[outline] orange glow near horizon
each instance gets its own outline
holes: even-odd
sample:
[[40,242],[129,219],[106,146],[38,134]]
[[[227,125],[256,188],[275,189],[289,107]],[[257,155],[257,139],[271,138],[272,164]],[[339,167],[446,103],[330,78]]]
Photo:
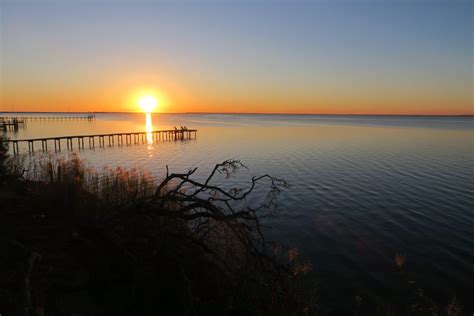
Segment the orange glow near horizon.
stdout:
[[128,71],[122,74],[116,73],[105,74],[101,81],[91,78],[84,78],[85,85],[79,86],[65,80],[51,84],[27,80],[19,84],[5,84],[0,91],[0,112],[149,112],[148,104],[142,109],[140,99],[151,95],[158,103],[152,112],[161,113],[246,113],[277,114],[394,115],[474,115],[473,97],[463,85],[441,89],[428,89],[400,87],[379,84],[376,88],[362,82],[353,87],[345,85],[333,86],[320,82],[317,89],[312,86],[291,87],[271,86],[267,87],[257,81],[249,87],[241,87],[235,81],[227,84],[222,81],[197,82],[171,73],[152,74],[148,72],[138,73]]
[[[396,89],[374,90],[366,87],[351,91],[344,89],[345,93],[338,94],[321,88],[317,91],[297,91],[277,89],[266,91],[251,87],[244,93],[239,90],[216,88],[211,89],[207,86],[194,86],[186,82],[176,83],[175,79],[164,80],[158,78],[125,76],[129,79],[108,86],[75,88],[67,86],[42,88],[33,85],[21,87],[5,86],[0,101],[0,112],[144,112],[177,113],[195,112],[210,113],[313,114],[400,115],[474,115],[472,95],[454,91],[448,92],[442,89],[423,94],[419,91],[403,92]],[[145,81],[153,82],[153,86],[159,86],[160,90],[143,84]],[[25,93],[26,87],[29,93]]]

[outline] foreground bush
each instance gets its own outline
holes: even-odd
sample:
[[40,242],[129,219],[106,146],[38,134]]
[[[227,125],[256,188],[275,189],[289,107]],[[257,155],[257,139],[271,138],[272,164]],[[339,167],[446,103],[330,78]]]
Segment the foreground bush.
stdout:
[[[196,169],[182,174],[168,173],[163,181],[157,183],[145,171],[120,169],[97,172],[87,167],[75,155],[71,160],[50,159],[42,160],[29,167],[25,181],[20,178],[2,187],[1,196],[2,210],[0,216],[2,257],[2,270],[0,300],[2,313],[32,315],[70,315],[74,313],[87,315],[228,314],[312,314],[315,307],[312,300],[303,299],[298,288],[298,279],[310,270],[309,264],[282,265],[268,248],[260,231],[259,214],[272,211],[277,194],[288,185],[284,181],[267,175],[251,178],[248,188],[233,188],[226,191],[212,182],[219,175],[230,176],[244,166],[239,161],[231,160],[216,165],[206,180],[201,182],[192,179]],[[261,204],[250,208],[245,202],[258,185],[267,185],[268,191]]]

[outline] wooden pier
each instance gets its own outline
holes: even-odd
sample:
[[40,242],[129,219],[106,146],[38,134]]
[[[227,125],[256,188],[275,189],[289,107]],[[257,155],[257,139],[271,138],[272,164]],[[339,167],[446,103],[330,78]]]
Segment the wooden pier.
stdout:
[[24,126],[25,122],[24,120],[21,120],[17,118],[10,119],[0,118],[0,129],[4,131],[9,131],[7,130],[14,131],[18,131],[18,130],[20,126]]
[[61,141],[66,141],[66,150],[74,150],[74,143],[77,143],[77,149],[85,149],[85,143],[84,139],[87,139],[88,148],[96,148],[96,139],[98,147],[114,146],[116,143],[119,147],[124,145],[124,138],[126,145],[145,143],[149,141],[163,141],[195,139],[196,138],[197,130],[193,129],[176,129],[172,130],[160,130],[148,132],[115,133],[105,134],[83,135],[52,137],[28,139],[8,140],[4,142],[11,143],[14,155],[18,155],[20,150],[19,143],[27,143],[28,147],[28,152],[33,153],[35,150],[35,144],[40,143],[41,145],[41,150],[44,152],[48,151],[48,143],[51,147],[54,146],[54,151],[61,151]]
[[88,114],[86,115],[41,115],[19,116],[6,116],[0,117],[0,121],[5,120],[12,120],[17,119],[15,120],[25,121],[29,120],[32,121],[63,121],[82,120],[86,120],[90,121],[95,119],[95,114]]

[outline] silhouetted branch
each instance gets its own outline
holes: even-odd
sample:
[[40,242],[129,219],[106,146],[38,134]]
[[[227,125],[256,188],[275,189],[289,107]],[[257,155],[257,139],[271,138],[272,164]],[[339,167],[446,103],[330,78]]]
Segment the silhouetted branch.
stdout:
[[[265,256],[265,242],[257,213],[263,209],[270,209],[276,207],[276,198],[281,191],[289,185],[286,181],[266,174],[252,177],[247,188],[234,188],[226,190],[219,186],[212,183],[217,174],[221,174],[228,178],[243,168],[248,168],[238,160],[227,160],[221,163],[216,164],[205,180],[201,182],[192,178],[198,168],[195,168],[185,173],[169,173],[168,167],[166,178],[158,185],[154,195],[150,200],[151,204],[150,212],[154,212],[154,216],[174,218],[185,221],[193,230],[195,239],[202,244],[214,243],[225,244],[262,261]],[[257,185],[266,181],[269,181],[269,188],[261,204],[252,207],[242,204],[252,193]]]

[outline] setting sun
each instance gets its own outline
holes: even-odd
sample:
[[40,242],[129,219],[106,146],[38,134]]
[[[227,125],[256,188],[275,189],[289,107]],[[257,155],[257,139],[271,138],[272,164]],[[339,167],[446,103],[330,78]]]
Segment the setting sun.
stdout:
[[139,98],[138,103],[140,107],[142,110],[143,111],[147,113],[153,112],[157,106],[158,102],[156,98],[155,97],[150,95],[146,95]]

